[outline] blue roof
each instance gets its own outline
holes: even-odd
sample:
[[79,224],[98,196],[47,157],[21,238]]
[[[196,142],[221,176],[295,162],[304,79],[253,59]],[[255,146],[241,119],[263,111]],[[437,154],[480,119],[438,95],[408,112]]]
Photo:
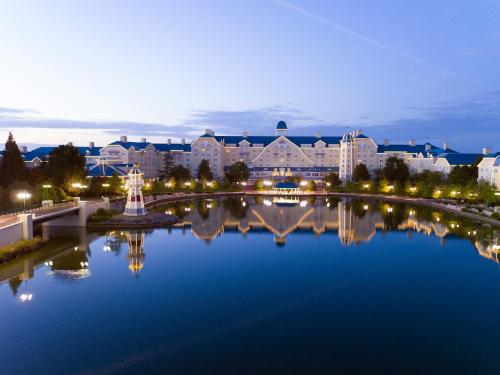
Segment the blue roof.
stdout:
[[402,152],[418,154],[420,153],[425,154],[429,153],[432,155],[438,155],[444,153],[444,152],[452,154],[457,152],[451,149],[445,150],[434,145],[430,144],[430,149],[428,152],[426,149],[426,144],[418,145],[413,146],[405,144],[395,144],[393,145],[378,145],[377,153],[394,152]]
[[106,164],[87,164],[87,177],[110,177],[116,174],[118,176],[124,176],[127,174],[126,170],[131,167],[126,164],[112,164],[114,165]]
[[[50,153],[57,147],[53,146],[46,146],[44,147],[39,147],[30,151],[26,152],[23,156],[25,161],[31,161],[35,159],[35,158],[39,158],[40,160],[48,158]],[[91,148],[87,147],[77,147],[80,154],[84,156],[99,156],[101,147],[95,147]]]
[[[223,142],[226,144],[234,144],[238,146],[240,142],[245,141],[249,142],[252,145],[258,144],[267,146],[281,136],[249,136],[245,137],[241,136],[215,136],[215,139],[219,142]],[[298,146],[302,144],[309,144],[313,145],[320,140],[327,144],[339,144],[342,137],[336,136],[329,136],[318,138],[314,136],[292,136],[290,137],[285,137]]]
[[277,189],[298,189],[298,185],[296,183],[292,182],[278,182],[275,186],[274,188]]
[[470,165],[474,163],[478,158],[479,157],[483,156],[482,154],[472,153],[444,153],[438,156],[438,157],[446,159],[450,165]]
[[279,130],[285,130],[287,129],[287,125],[286,122],[282,121],[279,121],[276,126],[276,129]]
[[45,158],[48,158],[49,154],[55,149],[54,145],[49,147],[39,147],[30,151],[26,152],[23,156],[25,161],[31,161],[35,159],[35,158],[39,158],[41,160]]
[[154,143],[153,146],[159,151],[165,152],[168,151],[179,151],[190,152],[191,150],[191,144],[166,144]]
[[99,156],[101,147],[92,147],[94,148],[86,147],[77,147],[77,148],[82,155],[87,156]]
[[500,152],[496,152],[488,154],[484,157],[488,157],[491,158],[491,157],[495,158],[499,156],[500,156]]
[[139,142],[128,142],[116,141],[110,144],[113,145],[119,145],[123,147],[128,150],[133,147],[137,150],[141,150],[145,149],[148,145],[153,145],[153,147],[159,151],[164,151],[162,152],[171,151],[180,151],[191,152],[191,145],[187,144],[171,143],[173,144],[163,143]]
[[110,144],[113,145],[119,145],[123,147],[128,150],[131,147],[133,147],[138,150],[142,150],[146,148],[146,147],[152,143],[148,142],[128,142],[116,141]]

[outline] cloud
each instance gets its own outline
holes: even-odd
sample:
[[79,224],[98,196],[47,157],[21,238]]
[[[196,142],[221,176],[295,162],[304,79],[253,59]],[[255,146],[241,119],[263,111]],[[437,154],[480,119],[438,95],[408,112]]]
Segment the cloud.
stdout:
[[[178,139],[182,138],[193,139],[200,135],[205,128],[210,128],[219,134],[241,134],[244,130],[256,135],[266,135],[273,134],[275,124],[280,120],[287,121],[291,135],[310,135],[318,131],[325,135],[340,135],[349,130],[360,129],[380,143],[387,137],[393,143],[406,143],[410,139],[416,139],[419,143],[430,142],[440,146],[446,140],[453,148],[465,152],[479,152],[483,146],[489,146],[496,150],[500,150],[500,91],[457,102],[442,102],[430,107],[409,107],[416,115],[410,118],[402,118],[380,123],[370,123],[368,114],[362,114],[348,127],[344,124],[322,120],[308,114],[296,106],[291,104],[239,110],[194,110],[187,119],[177,124],[169,124],[123,121],[85,121],[58,119],[47,119],[30,116],[31,111],[12,108],[0,109],[0,129],[72,129],[92,130],[110,135],[125,135],[141,137],[150,137],[159,141],[169,138]],[[14,112],[17,116],[9,116]],[[22,113],[28,113],[25,118]]]
[[11,115],[24,114],[22,115],[30,114],[34,114],[38,113],[38,112],[32,109],[28,109],[22,108],[23,109],[18,108],[2,107],[0,107],[0,115],[7,116],[7,114]]
[[[359,128],[379,142],[386,138],[393,143],[406,143],[410,139],[416,139],[419,143],[430,142],[440,146],[445,140],[456,150],[464,152],[480,152],[483,146],[488,146],[500,151],[500,92],[494,92],[487,95],[483,95],[472,99],[455,102],[442,102],[430,107],[416,107],[410,108],[419,114],[412,118],[401,118],[386,123],[354,125],[351,129]],[[312,126],[324,134],[340,134],[347,129],[336,124]],[[298,134],[311,134],[311,127],[293,128]]]
[[305,125],[319,122],[316,118],[308,115],[298,108],[289,104],[287,105],[278,105],[255,109],[237,110],[202,110],[194,111],[189,119],[185,121],[185,125],[200,130],[206,128],[210,128],[218,133],[227,134],[238,134],[244,131],[248,131],[252,133],[268,133],[273,130],[276,123],[281,120],[292,123],[296,125]]

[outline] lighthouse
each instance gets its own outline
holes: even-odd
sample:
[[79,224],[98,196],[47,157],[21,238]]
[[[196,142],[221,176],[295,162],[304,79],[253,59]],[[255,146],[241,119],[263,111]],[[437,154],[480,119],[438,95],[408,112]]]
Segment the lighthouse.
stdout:
[[127,202],[125,208],[124,215],[129,216],[142,216],[146,215],[146,210],[144,206],[144,201],[142,192],[142,188],[144,185],[143,173],[135,164],[132,169],[128,173],[126,187],[128,190]]

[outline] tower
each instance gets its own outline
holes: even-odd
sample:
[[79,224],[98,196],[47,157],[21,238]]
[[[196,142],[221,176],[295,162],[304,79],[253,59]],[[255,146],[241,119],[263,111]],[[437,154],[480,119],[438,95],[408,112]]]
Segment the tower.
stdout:
[[287,124],[283,121],[279,121],[275,128],[276,136],[282,136],[280,135],[287,136],[288,136],[288,131]]
[[146,215],[146,210],[144,206],[144,201],[142,193],[142,188],[144,185],[143,172],[138,169],[137,165],[134,165],[132,169],[128,173],[127,181],[126,186],[128,190],[127,202],[125,208],[124,215],[129,216],[141,216]]
[[355,165],[354,146],[354,139],[352,133],[349,132],[344,134],[340,143],[340,153],[339,174],[339,178],[343,181],[347,180],[351,180],[353,173]]

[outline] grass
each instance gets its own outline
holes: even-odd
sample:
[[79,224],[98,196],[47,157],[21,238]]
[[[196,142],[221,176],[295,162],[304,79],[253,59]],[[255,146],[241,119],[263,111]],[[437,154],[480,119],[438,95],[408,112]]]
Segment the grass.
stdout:
[[90,215],[88,218],[88,222],[93,223],[97,223],[104,222],[110,219],[115,215],[117,214],[117,212],[109,210],[102,209],[98,209],[95,213]]
[[4,263],[16,257],[27,253],[36,250],[42,246],[43,242],[40,237],[36,237],[30,240],[21,240],[7,245],[0,248],[0,263]]

